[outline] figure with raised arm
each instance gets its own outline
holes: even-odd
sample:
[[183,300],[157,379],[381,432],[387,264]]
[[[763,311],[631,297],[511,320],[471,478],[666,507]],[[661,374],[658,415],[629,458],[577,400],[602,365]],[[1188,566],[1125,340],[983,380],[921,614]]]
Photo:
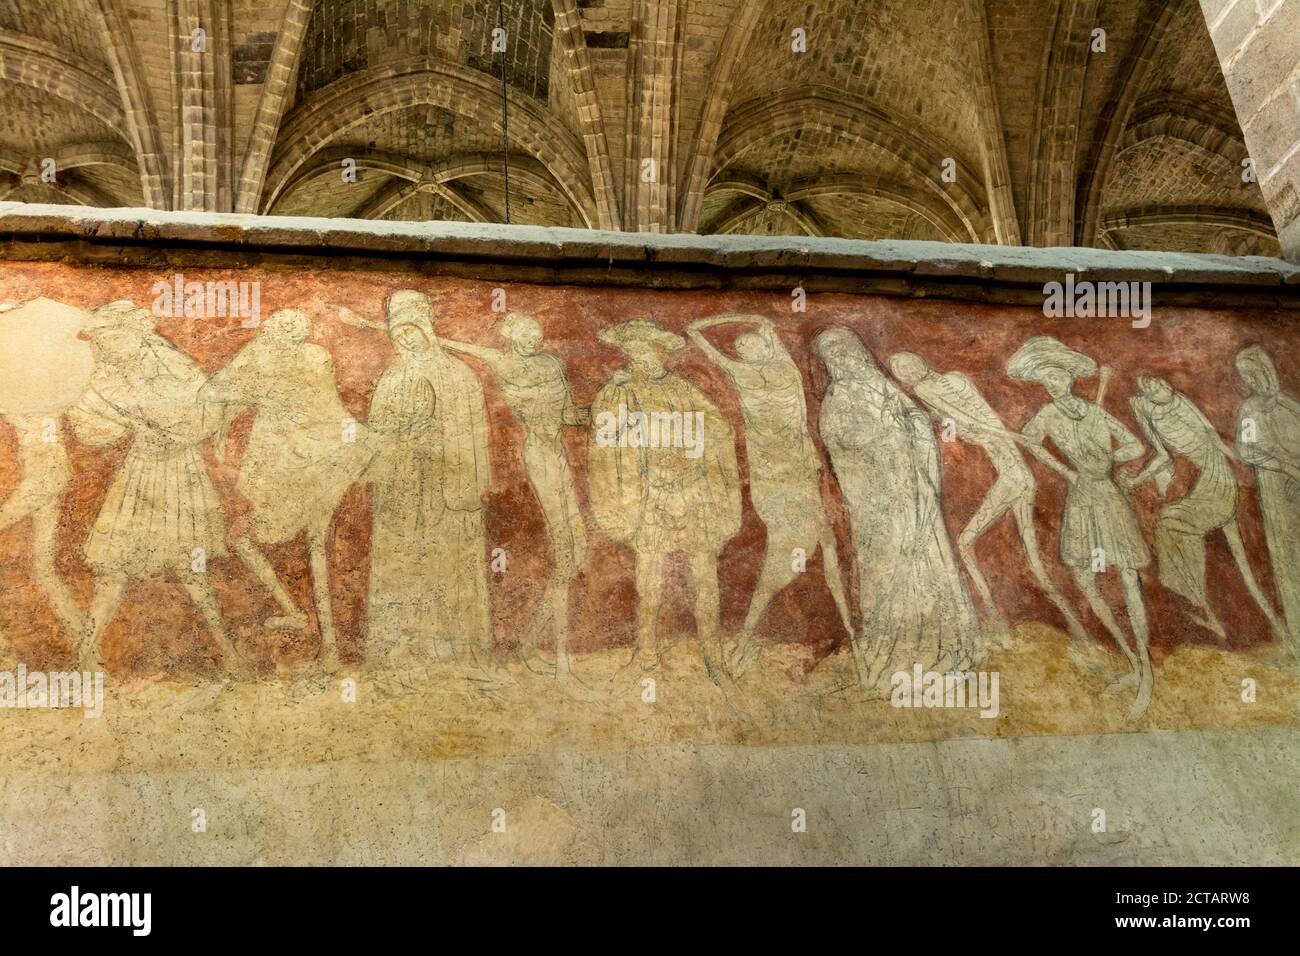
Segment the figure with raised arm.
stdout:
[[[728,375],[739,396],[744,425],[751,502],[767,530],[766,555],[744,622],[741,637],[728,662],[734,675],[739,677],[758,656],[762,645],[753,638],[756,625],[773,598],[794,579],[807,556],[821,546],[825,579],[847,634],[854,633],[840,571],[834,532],[824,510],[820,492],[822,464],[809,432],[803,379],[799,369],[781,343],[771,320],[758,315],[725,315],[693,322],[685,329],[691,341]],[[735,341],[736,359],[724,354],[701,333],[709,327],[735,323],[757,326],[757,330],[740,335]]]
[[[499,330],[510,346],[504,350],[442,339],[443,348],[464,353],[484,362],[491,370],[514,417],[524,427],[523,459],[528,480],[536,495],[546,524],[552,555],[552,572],[543,597],[543,618],[550,618],[556,656],[555,671],[558,681],[572,677],[572,665],[568,649],[570,584],[585,562],[587,554],[586,530],[579,507],[564,441],[564,428],[588,426],[589,411],[574,404],[563,364],[556,356],[539,350],[543,336],[536,319],[511,312],[500,321]],[[526,642],[525,653],[535,651],[536,638]]]
[[1034,478],[1014,440],[999,417],[968,377],[957,371],[942,373],[933,369],[919,355],[901,351],[890,358],[891,370],[900,381],[909,386],[938,422],[951,423],[958,439],[983,449],[998,476],[958,538],[958,553],[998,631],[1005,634],[1010,628],[994,602],[991,590],[976,560],[975,545],[980,537],[1008,512],[1013,516],[1033,577],[1062,616],[1073,639],[1087,641],[1086,632],[1043,566],[1033,516],[1036,487]]

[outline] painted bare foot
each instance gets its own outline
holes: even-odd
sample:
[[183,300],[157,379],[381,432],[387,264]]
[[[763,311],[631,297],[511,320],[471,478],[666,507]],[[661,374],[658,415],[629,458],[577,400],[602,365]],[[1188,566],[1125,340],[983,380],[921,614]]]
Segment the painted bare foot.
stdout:
[[728,659],[727,668],[734,678],[739,679],[759,661],[764,650],[764,645],[755,639],[738,645]]
[[519,648],[515,653],[518,660],[528,672],[541,676],[557,676],[557,663],[546,660],[536,648]]
[[1137,687],[1139,683],[1139,676],[1137,670],[1131,670],[1114,678],[1108,685],[1106,689],[1106,693],[1111,694],[1116,694]]
[[610,682],[620,682],[627,679],[631,675],[648,673],[657,669],[660,665],[660,658],[657,646],[649,646],[644,648],[637,644],[633,649],[628,659],[615,673]]
[[1220,642],[1226,641],[1227,636],[1224,628],[1222,624],[1215,615],[1207,610],[1200,613],[1191,615],[1193,621],[1216,635]]
[[330,645],[322,648],[315,661],[315,669],[326,674],[334,674],[341,670],[343,665],[334,646]]

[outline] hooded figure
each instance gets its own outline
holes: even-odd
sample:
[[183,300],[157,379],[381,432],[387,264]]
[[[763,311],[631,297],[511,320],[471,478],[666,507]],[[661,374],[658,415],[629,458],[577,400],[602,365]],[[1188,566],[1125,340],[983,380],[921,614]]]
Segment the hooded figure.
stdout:
[[473,653],[490,651],[492,643],[483,502],[490,485],[487,417],[482,387],[472,369],[444,353],[433,327],[431,299],[420,292],[393,292],[387,303],[388,330],[397,358],[382,374],[372,398],[368,424],[382,449],[370,475],[373,491],[368,653],[375,663],[400,666],[437,656],[445,659],[463,648]]
[[1278,376],[1270,356],[1260,346],[1250,346],[1238,353],[1235,364],[1238,372],[1252,393],[1242,405],[1238,415],[1236,449],[1240,459],[1254,467],[1259,487],[1258,495],[1275,579],[1282,605],[1289,642],[1293,653],[1300,654],[1300,452],[1300,403],[1281,390]]
[[811,351],[824,363],[829,379],[819,412],[819,429],[848,511],[855,545],[862,627],[852,646],[862,691],[872,695],[888,691],[892,674],[922,665],[925,670],[943,671],[970,668],[979,652],[977,618],[952,550],[941,508],[941,463],[929,417],[886,377],[854,331],[833,327],[816,335]]
[[740,527],[741,497],[733,429],[727,419],[698,389],[663,367],[664,357],[685,345],[685,339],[648,320],[634,320],[600,330],[599,339],[623,351],[631,360],[596,395],[592,405],[592,437],[589,449],[588,476],[591,507],[598,526],[613,539],[633,549],[637,554],[638,636],[633,661],[640,655],[643,668],[657,663],[655,624],[660,602],[664,556],[681,551],[689,556],[696,597],[696,626],[709,676],[717,682],[722,675],[723,661],[719,635],[718,553]]

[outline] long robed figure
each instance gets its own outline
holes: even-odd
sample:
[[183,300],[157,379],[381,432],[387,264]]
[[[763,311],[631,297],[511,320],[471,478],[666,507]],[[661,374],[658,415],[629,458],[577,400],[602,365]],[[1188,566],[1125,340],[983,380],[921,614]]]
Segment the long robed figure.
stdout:
[[855,545],[862,632],[852,642],[861,687],[870,695],[887,689],[890,674],[910,670],[917,664],[930,671],[962,670],[971,667],[979,651],[978,620],[954,556],[941,510],[939,456],[929,417],[884,375],[855,333],[842,327],[819,332],[812,344],[813,353],[826,365],[829,381],[820,408],[819,428],[850,516]]
[[368,653],[374,663],[398,667],[436,660],[469,659],[488,664],[492,646],[483,501],[491,485],[488,427],[483,389],[472,369],[444,352],[434,329],[430,297],[412,290],[393,292],[387,304],[388,329],[397,355],[375,386],[368,422],[382,450],[369,474],[373,494]]
[[1300,656],[1300,402],[1282,390],[1277,372],[1269,355],[1260,346],[1249,346],[1236,356],[1236,369],[1252,393],[1240,407],[1237,424],[1236,450],[1242,460],[1254,467],[1258,486],[1258,496],[1275,582],[1281,601],[1290,648],[1293,654]]

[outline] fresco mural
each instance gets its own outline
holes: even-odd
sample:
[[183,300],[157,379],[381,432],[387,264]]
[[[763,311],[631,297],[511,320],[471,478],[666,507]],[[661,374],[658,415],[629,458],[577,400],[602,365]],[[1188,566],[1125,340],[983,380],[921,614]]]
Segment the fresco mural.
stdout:
[[[254,282],[260,287],[260,315],[167,315],[156,299],[174,277],[142,269],[12,263],[0,271],[0,588],[0,652],[10,664],[106,674],[109,727],[136,730],[74,745],[51,724],[11,724],[6,748],[78,748],[79,758],[148,766],[180,759],[180,739],[150,739],[149,721],[181,711],[195,735],[242,727],[215,760],[255,760],[260,726],[289,723],[303,752],[414,755],[657,743],[896,740],[1294,724],[1300,641],[1300,361],[1295,332],[1266,312],[1156,309],[1152,324],[1045,318],[1041,309],[837,294],[812,295],[799,313],[785,294],[550,287],[342,272],[186,270],[185,282]],[[376,702],[361,721],[335,703],[350,692]],[[1256,707],[1239,706],[1244,678],[1272,688]]]

